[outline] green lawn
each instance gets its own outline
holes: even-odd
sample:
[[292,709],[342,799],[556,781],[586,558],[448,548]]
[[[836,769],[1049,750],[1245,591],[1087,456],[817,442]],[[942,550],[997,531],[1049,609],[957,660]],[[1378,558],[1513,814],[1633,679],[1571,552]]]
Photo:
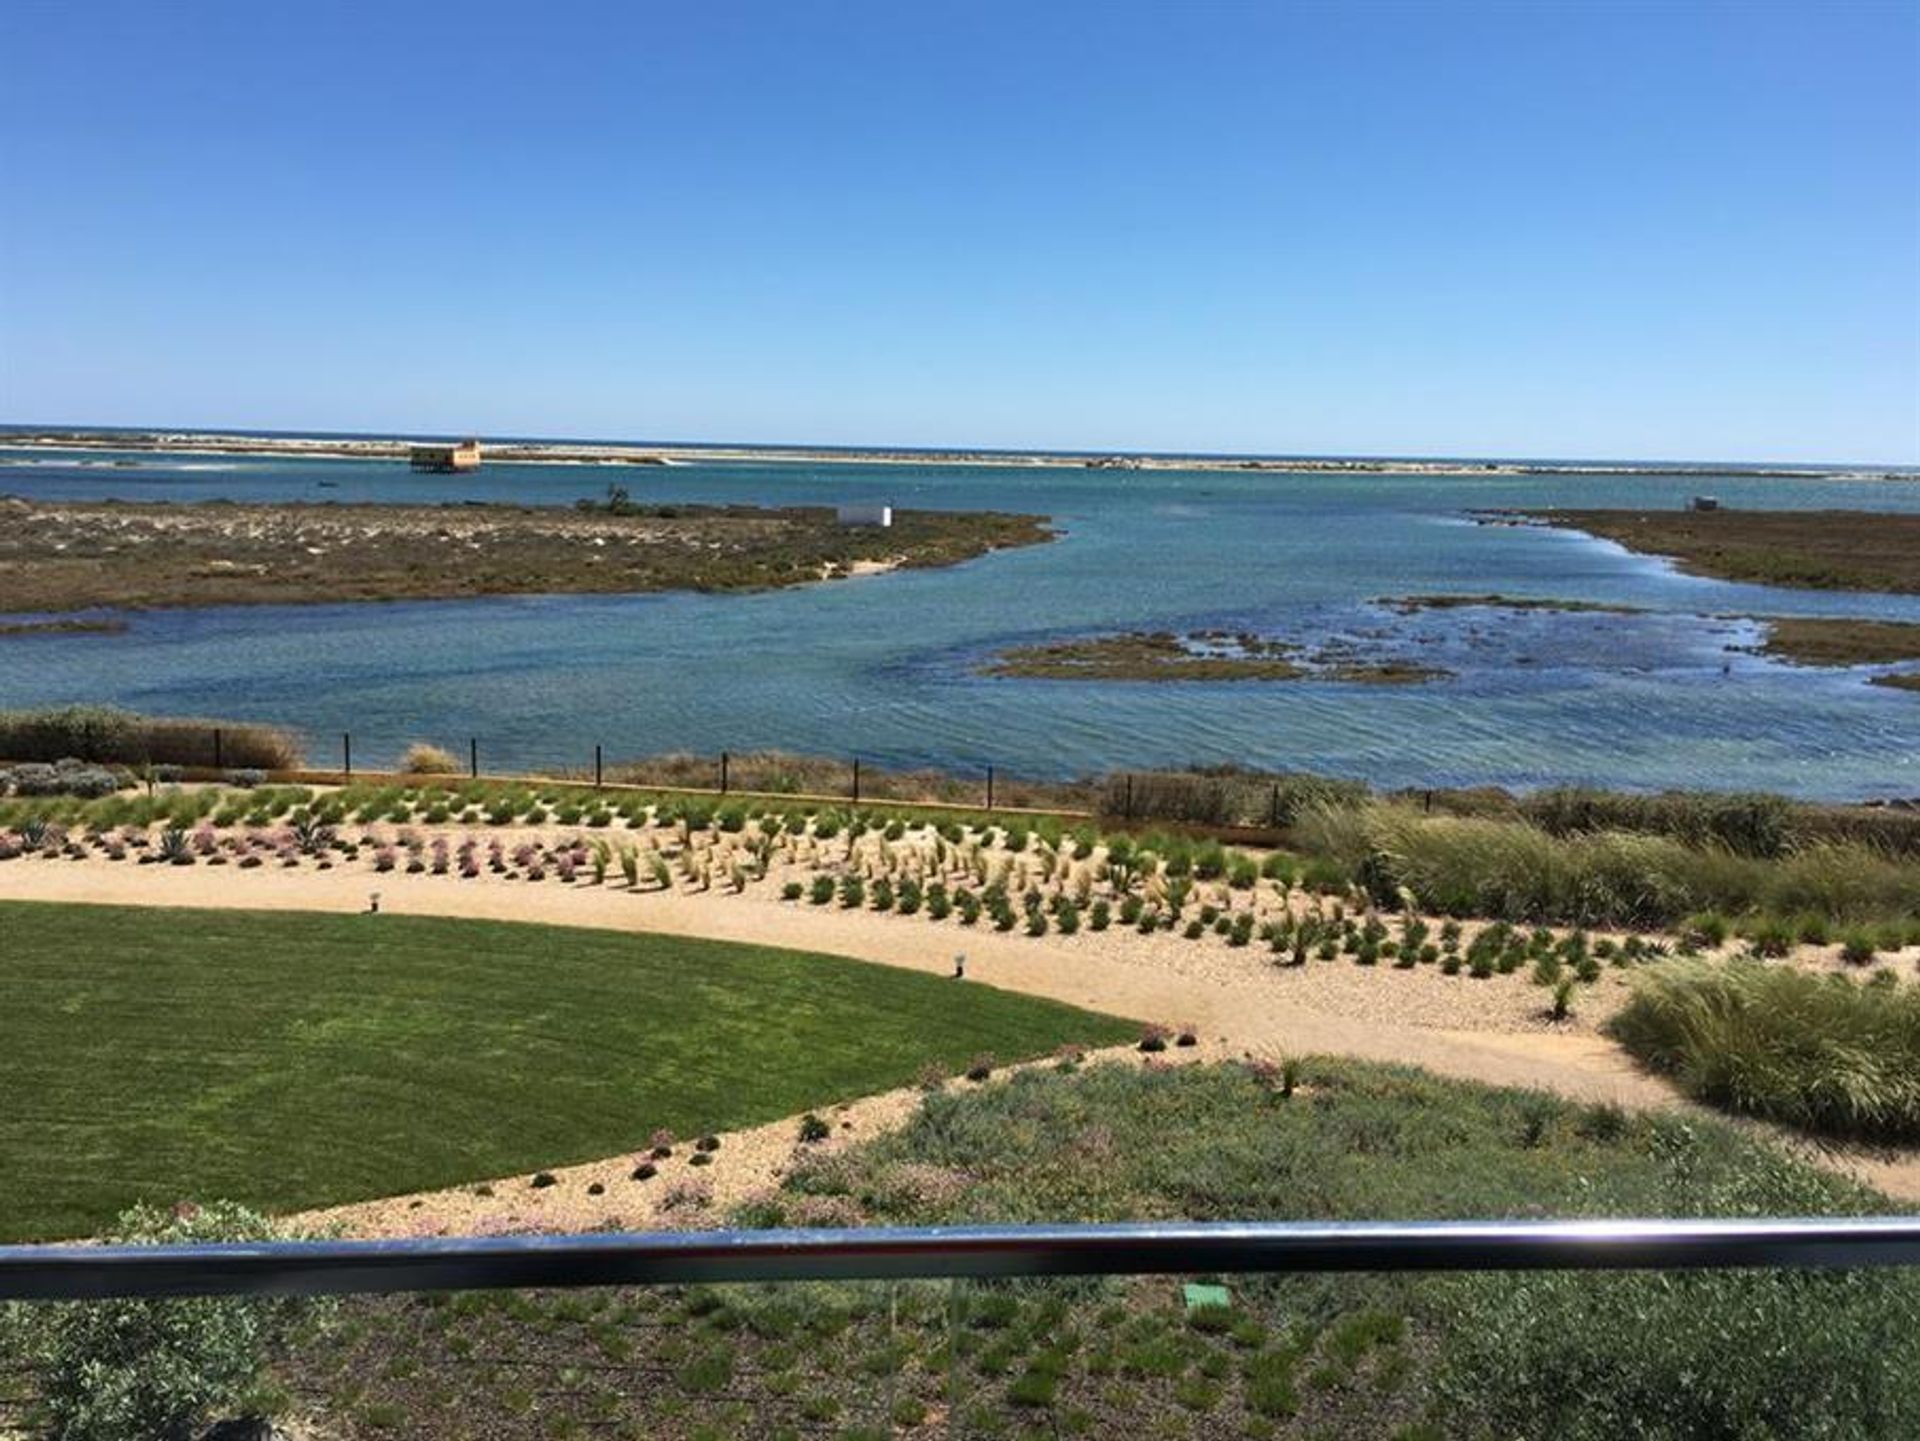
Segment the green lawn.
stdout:
[[437,1186],[585,1160],[637,1146],[658,1126],[682,1135],[739,1127],[908,1082],[930,1060],[955,1069],[981,1050],[1006,1060],[1044,1053],[1062,1042],[1113,1043],[1137,1029],[1117,1020],[980,986],[829,956],[676,937],[438,918],[100,907],[0,902],[0,1241],[85,1235],[137,1200],[226,1197],[269,1209],[289,1209]]

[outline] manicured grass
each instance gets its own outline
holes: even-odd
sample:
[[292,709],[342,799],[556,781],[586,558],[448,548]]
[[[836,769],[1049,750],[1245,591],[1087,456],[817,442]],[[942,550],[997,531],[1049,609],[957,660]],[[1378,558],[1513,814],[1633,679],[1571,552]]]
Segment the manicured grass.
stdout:
[[0,902],[0,1147],[9,1179],[0,1189],[0,1240],[85,1235],[133,1202],[222,1197],[279,1210],[435,1187],[598,1157],[639,1145],[658,1126],[682,1135],[742,1126],[908,1082],[930,1060],[955,1070],[982,1050],[1006,1060],[1040,1054],[1067,1040],[1104,1044],[1134,1035],[1135,1027],[1061,1005],[857,961],[763,947],[628,933],[439,918],[73,906]]

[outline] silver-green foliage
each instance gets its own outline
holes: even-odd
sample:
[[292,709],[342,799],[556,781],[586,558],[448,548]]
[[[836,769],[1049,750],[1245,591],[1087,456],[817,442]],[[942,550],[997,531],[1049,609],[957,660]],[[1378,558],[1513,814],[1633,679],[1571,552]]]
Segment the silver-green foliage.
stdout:
[[[41,1374],[39,1401],[48,1433],[61,1441],[171,1441],[192,1436],[212,1418],[255,1411],[261,1405],[266,1358],[301,1322],[309,1303],[291,1299],[216,1298],[181,1300],[124,1299],[82,1303],[44,1303],[16,1308],[9,1328],[0,1330],[0,1343],[11,1343]],[[130,1244],[185,1244],[273,1239],[273,1224],[251,1210],[225,1202],[168,1211],[141,1205],[122,1215],[110,1240]]]

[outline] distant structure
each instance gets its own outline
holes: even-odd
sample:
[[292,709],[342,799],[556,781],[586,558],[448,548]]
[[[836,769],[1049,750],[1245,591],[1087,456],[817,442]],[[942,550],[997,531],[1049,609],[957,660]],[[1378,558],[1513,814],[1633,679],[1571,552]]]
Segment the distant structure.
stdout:
[[410,466],[416,470],[442,472],[476,471],[481,465],[481,449],[476,439],[467,439],[456,443],[414,445],[410,447]]
[[1697,512],[1717,511],[1720,507],[1720,502],[1717,497],[1709,495],[1695,495],[1690,502],[1690,509]]
[[836,520],[839,525],[890,528],[893,522],[893,514],[891,505],[841,505],[836,508]]

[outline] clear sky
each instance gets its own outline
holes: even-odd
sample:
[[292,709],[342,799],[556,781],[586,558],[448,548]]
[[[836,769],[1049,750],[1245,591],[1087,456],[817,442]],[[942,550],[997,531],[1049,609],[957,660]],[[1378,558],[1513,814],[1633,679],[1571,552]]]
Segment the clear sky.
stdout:
[[1920,3],[1720,3],[971,3],[287,4],[3,0],[0,30],[0,420],[1009,447],[1920,462]]

